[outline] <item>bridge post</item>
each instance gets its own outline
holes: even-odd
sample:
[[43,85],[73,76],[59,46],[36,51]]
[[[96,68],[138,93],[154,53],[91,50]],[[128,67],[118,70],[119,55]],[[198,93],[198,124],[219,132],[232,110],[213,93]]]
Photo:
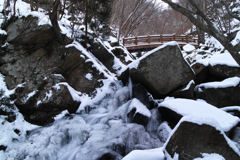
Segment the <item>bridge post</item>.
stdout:
[[160,38],[160,42],[163,43],[163,38],[161,33]]
[[135,40],[135,45],[137,45],[138,44],[138,40],[136,35]]
[[187,34],[186,37],[186,43],[189,43],[188,36]]
[[148,33],[147,41],[150,45],[150,35]]
[[173,41],[177,40],[176,39],[176,35],[174,33],[173,35]]

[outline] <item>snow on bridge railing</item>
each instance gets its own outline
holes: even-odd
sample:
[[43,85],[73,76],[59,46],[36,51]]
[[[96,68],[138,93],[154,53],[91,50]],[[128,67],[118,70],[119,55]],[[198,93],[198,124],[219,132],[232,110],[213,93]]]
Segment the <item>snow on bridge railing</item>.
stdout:
[[190,35],[183,35],[167,34],[164,34],[160,35],[155,35],[139,36],[133,37],[123,38],[123,44],[126,48],[130,50],[135,49],[151,48],[156,46],[161,45],[167,42],[174,41],[178,42],[180,46],[187,44],[191,44],[195,46],[198,46],[198,38]]

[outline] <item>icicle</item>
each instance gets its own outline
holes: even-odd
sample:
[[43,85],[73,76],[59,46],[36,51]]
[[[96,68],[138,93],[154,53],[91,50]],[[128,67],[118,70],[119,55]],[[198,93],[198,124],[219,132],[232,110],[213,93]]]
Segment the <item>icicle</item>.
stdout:
[[130,97],[131,100],[132,98],[132,89],[133,85],[132,87],[132,81],[130,77],[129,76],[128,85]]

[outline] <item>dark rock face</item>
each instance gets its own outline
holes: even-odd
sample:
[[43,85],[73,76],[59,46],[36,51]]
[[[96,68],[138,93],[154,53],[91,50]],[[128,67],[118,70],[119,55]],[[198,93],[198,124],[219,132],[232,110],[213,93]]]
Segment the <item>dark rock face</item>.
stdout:
[[224,78],[228,78],[236,76],[240,77],[240,67],[235,67],[224,65],[216,65],[212,66],[209,66],[209,70],[211,74],[216,76]]
[[219,108],[227,106],[235,106],[233,105],[239,106],[240,104],[240,98],[239,100],[240,92],[240,84],[239,84],[235,87],[217,88],[205,88],[204,86],[200,87],[198,85],[195,89],[197,98],[203,99],[207,102]]
[[183,116],[168,108],[161,106],[158,109],[158,110],[161,116],[163,121],[167,121],[170,127],[173,128],[174,128]]
[[194,99],[194,95],[195,83],[194,81],[190,81],[187,85],[184,86],[169,94],[171,96],[177,98],[181,98]]
[[114,73],[117,71],[113,69],[114,62],[114,58],[115,58],[108,50],[105,46],[98,41],[94,41],[91,45],[92,45],[92,48],[90,49],[94,56],[110,71]]
[[166,95],[170,92],[179,87],[186,84],[191,80],[194,78],[194,74],[191,69],[188,65],[183,58],[180,50],[178,46],[178,45],[170,45],[165,47],[155,51],[155,52],[140,60],[138,67],[130,69],[129,73],[131,78],[136,81],[142,83],[149,91],[151,93],[156,97],[160,97],[162,95]]
[[184,160],[193,159],[198,157],[202,157],[200,153],[216,153],[221,155],[227,160],[237,160],[240,158],[238,154],[230,147],[226,139],[222,133],[211,126],[206,124],[200,125],[191,122],[187,122],[183,121],[172,136],[167,144],[165,149],[167,153],[171,155],[173,157],[175,153],[179,154],[179,160]]
[[149,109],[152,109],[154,106],[153,101],[151,101],[151,99],[150,95],[144,87],[144,86],[139,83],[139,84],[134,85],[132,89],[132,98],[136,98],[137,99],[142,103]]

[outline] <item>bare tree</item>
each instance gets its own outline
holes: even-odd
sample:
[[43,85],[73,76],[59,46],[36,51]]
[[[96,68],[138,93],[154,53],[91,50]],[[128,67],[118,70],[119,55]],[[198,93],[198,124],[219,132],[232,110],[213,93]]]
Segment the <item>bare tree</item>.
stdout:
[[[194,24],[203,31],[214,37],[230,52],[232,56],[240,66],[240,53],[239,55],[240,47],[240,43],[234,46],[231,42],[231,39],[230,39],[223,33],[217,28],[213,21],[211,21],[211,20],[207,14],[208,13],[204,13],[194,1],[195,0],[188,0],[189,3],[191,7],[191,10],[190,8],[186,8],[176,3],[171,0],[162,0],[165,2],[171,6],[171,7],[184,15]],[[223,2],[227,4],[228,4],[227,8],[230,9],[229,7],[230,3],[224,0],[220,0]],[[228,15],[233,18],[235,17],[230,14]],[[233,14],[238,17],[240,16],[237,14]],[[201,20],[197,17],[199,17],[203,20]]]
[[155,14],[157,10],[156,0],[135,0],[131,1],[127,0],[116,0],[112,3],[115,5],[111,8],[113,8],[113,12],[111,20],[111,24],[117,28],[118,28],[118,39],[119,41],[121,36],[128,36],[132,34],[137,28],[145,20],[149,18]]

